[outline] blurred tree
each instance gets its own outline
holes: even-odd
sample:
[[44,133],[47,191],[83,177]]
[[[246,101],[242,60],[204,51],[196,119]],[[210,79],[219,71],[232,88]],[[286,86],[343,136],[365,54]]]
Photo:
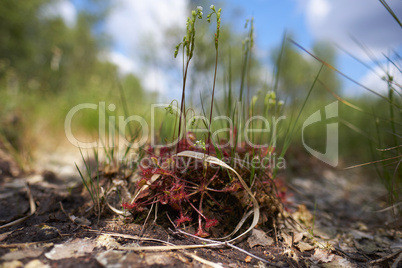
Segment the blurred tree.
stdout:
[[[278,83],[279,87],[278,92],[284,99],[293,104],[302,102],[306,96],[320,68],[321,64],[316,60],[298,49],[289,42],[285,42],[282,47],[274,49],[271,60],[273,64],[279,68]],[[330,95],[325,88],[327,88],[334,92],[338,92],[340,89],[341,83],[335,72],[326,67],[324,67],[320,75],[319,80],[321,82],[316,83],[313,93],[312,98],[318,100],[326,100]],[[336,57],[335,51],[330,44],[323,42],[316,42],[313,47],[313,54],[329,63],[334,66]],[[279,63],[278,60],[281,55]],[[282,54],[280,52],[282,48]]]
[[[95,26],[106,12],[107,8],[92,8],[88,10],[80,10],[74,27],[68,27],[61,17],[47,15],[45,10],[47,6],[54,4],[58,0],[44,0],[18,1],[4,0],[0,6],[0,36],[2,41],[0,45],[0,79],[4,78],[7,73],[13,74],[17,77],[20,89],[24,91],[31,89],[39,89],[43,92],[59,92],[71,86],[72,80],[77,85],[82,86],[87,83],[92,72],[97,64],[104,64],[97,59],[99,53],[105,48],[105,39],[101,33],[94,34]],[[91,2],[105,3],[109,1],[87,0]]]
[[51,2],[47,0],[17,1],[5,0],[0,4],[0,36],[2,41],[0,43],[0,60],[1,62],[0,77],[4,76],[7,69],[14,69],[22,71],[29,71],[29,68],[23,63],[32,59],[35,53],[35,40],[37,40],[36,34],[40,31],[39,20],[37,16],[37,13],[40,7],[45,4]]
[[131,100],[135,99],[138,103],[142,103],[145,99],[145,93],[142,89],[139,79],[134,75],[133,74],[129,74],[124,77],[122,81],[122,85],[125,90],[126,94],[125,94],[128,99]]
[[[23,1],[3,0],[0,5],[0,137],[9,142],[16,149],[27,148],[24,142],[26,133],[38,131],[43,133],[43,128],[62,129],[65,115],[74,105],[84,102],[91,102],[95,103],[106,100],[117,104],[121,101],[116,84],[116,79],[121,78],[126,86],[135,89],[135,94],[128,94],[127,102],[139,104],[146,97],[141,86],[134,76],[130,75],[126,78],[118,73],[117,66],[109,62],[103,57],[109,48],[108,38],[102,31],[102,24],[111,7],[110,0],[87,0],[74,2],[77,13],[74,24],[68,23],[51,8],[57,4],[59,0],[37,0]],[[85,130],[96,125],[97,118],[83,120],[77,124]]]
[[[333,91],[331,92],[339,93],[341,86],[341,81],[339,77],[334,71],[329,68],[325,67],[322,71],[319,78],[319,82],[316,86],[315,90],[320,99],[324,100],[329,98],[330,94],[328,94],[328,90]],[[313,49],[313,54],[333,66],[337,65],[336,64],[336,55],[335,50],[331,44],[327,42],[323,41],[319,41],[314,44]],[[321,64],[315,60],[314,61],[316,66],[315,70],[319,69]]]

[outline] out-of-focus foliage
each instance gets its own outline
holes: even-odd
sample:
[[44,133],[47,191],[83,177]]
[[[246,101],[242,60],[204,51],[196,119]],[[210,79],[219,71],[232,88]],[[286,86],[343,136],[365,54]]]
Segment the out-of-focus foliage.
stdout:
[[[321,64],[311,57],[303,53],[290,42],[285,41],[282,47],[277,48],[273,51],[271,60],[274,65],[276,65],[279,71],[278,80],[279,84],[278,93],[283,96],[289,102],[293,104],[303,102],[303,101],[319,70]],[[330,95],[326,89],[327,88],[334,92],[339,92],[341,85],[340,80],[334,71],[326,67],[321,72],[319,78],[320,82],[315,85],[313,94],[312,95],[313,101],[316,100],[324,101],[329,99]],[[330,64],[334,66],[336,57],[335,51],[330,44],[323,42],[316,42],[313,47],[313,54]]]
[[[98,71],[96,67],[103,68],[97,58],[98,54],[103,47],[102,37],[92,34],[92,23],[84,13],[79,13],[75,26],[71,28],[66,25],[61,17],[44,15],[45,7],[53,2],[49,0],[17,1],[6,1],[1,4],[0,33],[2,40],[0,47],[0,58],[2,65],[0,76],[9,85],[12,79],[18,80],[18,86],[13,88],[7,87],[8,90],[16,90],[24,92],[31,90],[36,90],[49,93],[55,93],[66,90],[72,86],[81,85],[87,82],[89,77]],[[115,73],[111,67],[111,76]]]
[[[50,13],[52,5],[57,4],[57,0],[39,0],[21,1],[3,0],[0,7],[0,145],[20,151],[30,151],[29,147],[36,143],[34,138],[40,136],[41,140],[52,139],[55,133],[62,133],[65,117],[68,111],[74,106],[81,103],[96,103],[107,100],[121,108],[117,82],[120,80],[125,89],[134,93],[126,95],[132,98],[126,100],[132,104],[142,104],[146,96],[137,78],[133,75],[123,76],[119,75],[117,66],[101,58],[107,50],[109,45],[107,37],[100,30],[99,24],[107,13],[110,7],[107,0],[89,0],[85,2],[88,8],[78,9],[75,23],[68,26],[62,18]],[[88,116],[77,116],[75,122],[82,133],[98,126],[97,113],[88,113]]]

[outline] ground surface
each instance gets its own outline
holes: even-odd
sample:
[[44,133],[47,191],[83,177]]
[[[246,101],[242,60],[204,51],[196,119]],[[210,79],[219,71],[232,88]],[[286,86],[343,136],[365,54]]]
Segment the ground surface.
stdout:
[[[137,250],[139,246],[165,246],[158,239],[177,245],[207,244],[194,238],[175,233],[160,224],[149,224],[145,229],[141,224],[125,223],[110,212],[99,220],[86,210],[91,203],[83,187],[74,166],[77,154],[55,152],[38,158],[41,162],[34,173],[24,174],[17,169],[11,158],[1,151],[0,158],[0,222],[1,226],[30,214],[32,208],[29,201],[30,195],[34,202],[34,214],[22,222],[0,230],[0,267],[98,267],[269,267],[273,266],[286,267],[402,267],[402,248],[401,223],[390,216],[389,210],[381,211],[386,206],[384,200],[385,192],[382,187],[371,178],[356,170],[349,172],[330,169],[303,156],[293,156],[287,163],[293,167],[281,176],[287,179],[290,196],[284,219],[278,221],[274,230],[259,226],[248,236],[234,245],[246,252],[227,246],[209,247],[181,250],[158,251]],[[252,254],[269,262],[265,262],[250,256]]]

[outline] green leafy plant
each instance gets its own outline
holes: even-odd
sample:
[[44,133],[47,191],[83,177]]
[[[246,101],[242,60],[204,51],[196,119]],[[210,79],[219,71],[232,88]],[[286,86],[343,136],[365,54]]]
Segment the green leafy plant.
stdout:
[[[75,164],[80,176],[83,183],[90,196],[93,203],[93,208],[94,212],[98,215],[98,221],[101,215],[102,203],[102,198],[100,182],[100,173],[99,158],[97,150],[95,148],[94,151],[95,167],[91,167],[90,159],[85,159],[80,148],[80,152],[85,168],[85,173],[81,172],[81,170],[75,162]],[[94,169],[96,173],[94,177],[93,175]]]
[[[281,201],[286,200],[286,190],[277,191],[277,182],[274,178],[273,172],[278,169],[268,160],[275,156],[275,145],[272,140],[257,148],[252,145],[267,138],[262,135],[251,135],[249,143],[241,141],[249,138],[243,121],[251,119],[262,111],[259,119],[280,114],[283,102],[277,100],[275,92],[267,91],[264,95],[261,102],[257,96],[250,97],[251,93],[248,87],[247,98],[243,98],[253,43],[253,28],[252,19],[249,33],[243,44],[243,61],[238,103],[233,106],[231,97],[228,101],[230,119],[235,123],[229,127],[227,135],[219,135],[219,125],[212,125],[219,50],[219,38],[221,23],[221,10],[212,5],[210,8],[212,12],[207,15],[208,21],[216,14],[217,26],[213,41],[215,48],[215,63],[211,102],[208,117],[203,108],[202,119],[193,118],[191,125],[204,125],[208,135],[199,137],[186,129],[186,119],[190,112],[196,113],[191,108],[186,110],[186,84],[190,62],[195,52],[196,21],[203,19],[202,7],[197,7],[187,21],[187,32],[180,44],[176,46],[174,57],[178,55],[180,47],[183,46],[183,85],[180,106],[180,114],[175,113],[173,108],[174,100],[166,109],[166,115],[175,115],[175,120],[172,137],[179,137],[175,148],[164,146],[158,149],[148,146],[145,151],[150,160],[147,165],[140,165],[135,185],[136,190],[131,199],[122,203],[123,211],[112,209],[125,216],[140,214],[157,204],[159,213],[166,212],[171,215],[176,215],[174,222],[176,227],[197,224],[196,235],[204,237],[211,234],[204,230],[216,230],[217,226],[229,234],[225,238],[233,237],[242,227],[251,213],[246,213],[250,208],[254,215],[248,229],[237,238],[252,229],[261,220],[259,206],[264,205],[264,220],[277,216],[281,210]],[[252,122],[249,127],[265,127],[265,119],[260,122]],[[242,218],[238,223],[233,221]]]
[[[184,115],[184,125],[185,123],[185,100],[186,96],[185,93],[189,64],[192,58],[194,53],[195,43],[195,36],[196,32],[195,29],[195,25],[197,18],[202,20],[202,7],[197,7],[197,11],[192,10],[192,17],[187,19],[187,34],[183,37],[183,41],[177,45],[174,54],[176,58],[177,56],[181,45],[183,48],[183,61],[185,57],[185,67],[183,71],[183,85],[181,101],[180,110],[180,115]],[[181,135],[182,121],[182,116],[179,117],[178,132],[178,137],[182,136]],[[178,152],[179,148],[179,144],[178,142],[176,151]],[[185,50],[185,56],[184,54]]]
[[[308,54],[319,62],[325,67],[334,71],[368,92],[369,96],[362,101],[354,100],[349,100],[325,86],[325,82],[319,81],[349,112],[340,122],[349,129],[358,134],[357,139],[350,136],[346,138],[353,144],[350,149],[355,157],[357,153],[360,154],[359,160],[367,162],[347,167],[348,169],[366,166],[374,166],[388,193],[387,199],[394,217],[398,220],[402,214],[401,204],[402,176],[401,161],[402,163],[401,143],[402,123],[402,93],[401,95],[402,86],[396,82],[395,76],[401,77],[402,73],[402,67],[401,56],[395,50],[389,55],[384,55],[384,59],[380,60],[373,57],[371,52],[367,50],[364,46],[356,41],[371,60],[382,71],[381,78],[387,85],[387,94],[381,93],[376,89],[368,88],[337,69],[329,63],[305,49],[298,44],[293,42],[296,46]],[[381,3],[400,26],[402,27],[399,19],[386,2],[381,0]],[[396,71],[392,75],[390,69],[392,65]],[[362,145],[361,138],[363,135],[365,143]],[[352,54],[352,58],[356,59],[365,66],[368,66],[355,58]],[[364,151],[357,147],[364,146]],[[370,156],[370,159],[365,158],[366,154]],[[348,122],[353,120],[354,123]]]
[[[221,10],[212,5],[211,11],[207,16],[208,23],[216,15],[216,28],[211,43],[215,51],[213,78],[210,94],[207,99],[200,97],[201,111],[186,105],[187,85],[190,63],[197,52],[196,45],[196,30],[203,17],[203,8],[198,6],[187,20],[186,34],[181,43],[176,46],[174,57],[178,56],[181,48],[183,57],[183,82],[180,101],[173,100],[164,110],[155,143],[147,144],[140,148],[133,148],[131,143],[121,154],[114,141],[115,130],[111,131],[109,125],[110,144],[102,144],[105,160],[100,168],[98,152],[94,151],[96,167],[91,167],[90,160],[82,158],[87,172],[83,172],[77,167],[84,185],[92,200],[95,213],[100,217],[106,205],[111,210],[128,220],[141,221],[146,213],[151,216],[151,211],[155,209],[155,220],[168,217],[176,228],[193,228],[195,235],[202,237],[213,235],[227,241],[236,240],[251,230],[258,224],[272,226],[288,204],[286,186],[278,176],[280,169],[287,167],[284,156],[296,131],[296,125],[322,69],[320,69],[297,117],[285,128],[277,123],[283,114],[285,104],[278,93],[278,69],[272,86],[267,86],[256,92],[253,86],[251,75],[256,67],[253,54],[254,36],[253,18],[246,23],[247,34],[242,43],[241,56],[237,79],[238,91],[233,89],[232,66],[226,69],[229,79],[226,88],[220,88],[218,82],[221,69],[220,60]],[[138,141],[141,129],[128,126],[129,141]],[[128,107],[123,89],[120,87],[122,104],[125,117],[129,117]],[[134,150],[139,156],[134,165],[130,164],[129,156]],[[226,97],[224,101],[217,99],[221,92]],[[121,136],[127,137],[127,133],[116,133]],[[170,141],[169,145],[155,145]],[[267,121],[272,118],[272,128]],[[205,109],[207,101],[209,109]],[[226,118],[220,121],[216,118]],[[228,58],[231,63],[230,53]]]

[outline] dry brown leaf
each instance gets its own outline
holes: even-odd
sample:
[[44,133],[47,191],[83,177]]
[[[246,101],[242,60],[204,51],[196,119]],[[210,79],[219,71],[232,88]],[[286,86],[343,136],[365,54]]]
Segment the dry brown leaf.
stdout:
[[292,215],[294,219],[302,224],[306,225],[308,227],[312,226],[313,216],[304,204],[302,204],[298,206],[298,210],[295,212]]
[[335,255],[332,261],[328,263],[323,265],[326,268],[352,268],[359,267],[355,264],[350,262],[346,259],[342,257]]
[[103,234],[96,239],[96,247],[101,248],[101,247],[105,247],[107,250],[111,249],[115,249],[121,246],[114,238],[109,235]]
[[28,263],[23,267],[27,268],[50,268],[50,266],[41,262],[40,260],[36,259],[37,260],[33,260]]
[[295,233],[293,236],[293,242],[296,243],[297,243],[303,239],[304,235],[303,233]]
[[297,245],[297,246],[301,252],[312,250],[315,248],[314,246],[304,242],[300,241]]
[[92,223],[89,220],[83,217],[77,217],[73,215],[69,217],[71,218],[71,220],[75,223],[79,225],[84,225],[88,226]]
[[52,250],[46,253],[45,252],[45,257],[51,260],[59,260],[69,258],[76,258],[84,256],[84,255],[92,252],[95,247],[95,241],[91,239],[82,239],[78,238],[71,241],[69,241],[63,244],[59,244],[54,246]]
[[14,251],[11,251],[7,253],[0,258],[0,260],[6,261],[19,260],[26,258],[36,258],[40,256],[43,253],[44,249],[42,248],[29,248],[27,249],[18,250]]
[[315,251],[314,255],[310,257],[310,260],[314,263],[316,264],[321,263],[326,263],[330,262],[334,259],[335,255],[330,253],[327,251],[320,249],[315,249]]
[[292,236],[284,234],[282,234],[282,236],[284,240],[284,241],[286,244],[287,245],[290,247],[292,247],[293,243]]
[[2,263],[2,267],[7,268],[20,268],[24,267],[24,264],[21,262],[17,260],[14,260],[10,262],[6,262]]
[[258,229],[254,229],[251,234],[247,241],[251,249],[252,248],[256,246],[262,246],[266,247],[272,245],[274,242],[274,240],[270,237],[263,231]]

